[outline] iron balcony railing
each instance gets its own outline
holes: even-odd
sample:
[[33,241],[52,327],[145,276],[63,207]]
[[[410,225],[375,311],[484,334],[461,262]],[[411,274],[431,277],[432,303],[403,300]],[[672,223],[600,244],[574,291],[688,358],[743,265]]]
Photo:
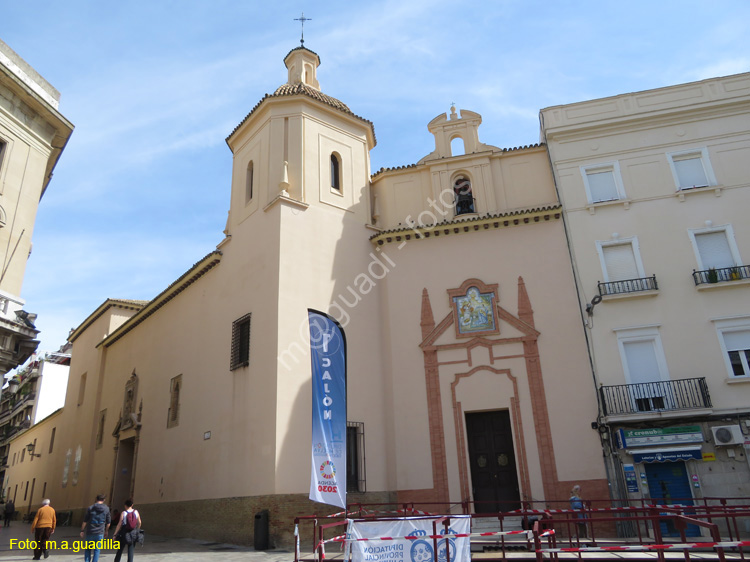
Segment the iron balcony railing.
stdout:
[[602,296],[628,293],[642,291],[653,290],[657,290],[658,287],[655,275],[648,277],[609,282],[598,282],[599,295]]
[[702,284],[713,283],[746,279],[750,279],[750,265],[741,265],[724,268],[713,268],[699,271],[693,270],[693,278],[696,286]]
[[600,392],[605,415],[632,414],[654,411],[669,411],[708,408],[712,407],[710,396],[705,378],[685,379],[600,387]]

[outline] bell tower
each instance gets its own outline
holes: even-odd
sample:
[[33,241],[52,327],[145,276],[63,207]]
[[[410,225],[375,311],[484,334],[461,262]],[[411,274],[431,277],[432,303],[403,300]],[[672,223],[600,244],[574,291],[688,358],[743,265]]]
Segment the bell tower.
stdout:
[[284,61],[288,71],[288,77],[287,84],[291,85],[302,84],[313,88],[320,91],[320,86],[316,76],[317,72],[317,68],[320,64],[320,59],[318,55],[302,46],[301,46],[289,52]]

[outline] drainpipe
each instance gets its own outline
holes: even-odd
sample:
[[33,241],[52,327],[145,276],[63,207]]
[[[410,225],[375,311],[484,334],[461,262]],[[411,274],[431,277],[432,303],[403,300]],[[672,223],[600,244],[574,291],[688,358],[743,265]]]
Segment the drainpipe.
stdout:
[[597,413],[596,428],[605,427],[605,433],[598,431],[602,448],[603,463],[609,487],[610,499],[614,501],[623,499],[627,499],[621,484],[621,471],[617,470],[617,459],[613,447],[610,428],[602,423],[604,413],[599,389],[601,385],[598,380],[596,364],[593,349],[593,335],[589,335],[590,328],[588,320],[584,315],[584,310],[587,315],[592,315],[594,306],[598,303],[595,296],[591,303],[584,306],[582,298],[584,291],[583,285],[578,271],[571,239],[565,208],[557,180],[557,173],[553,163],[550,146],[547,140],[543,114],[541,110],[539,114],[541,139],[547,148],[548,159],[558,200],[562,208],[561,216],[573,274],[587,349],[592,378],[597,404]]

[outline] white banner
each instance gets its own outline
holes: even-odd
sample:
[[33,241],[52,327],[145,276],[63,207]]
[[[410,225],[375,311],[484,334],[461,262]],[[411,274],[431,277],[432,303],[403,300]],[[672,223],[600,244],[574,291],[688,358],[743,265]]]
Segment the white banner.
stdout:
[[[428,537],[434,534],[433,525],[435,519],[417,518],[405,518],[394,521],[349,521],[347,535],[352,554],[352,562],[448,562],[445,549],[449,549],[450,562],[471,562],[469,537],[453,537],[437,539],[437,560],[434,555],[434,540]],[[451,516],[448,535],[470,533],[470,516]],[[446,534],[444,522],[439,522],[437,526],[437,534],[442,535]],[[371,539],[362,542],[355,539]],[[407,536],[417,538],[403,539]],[[381,537],[389,537],[385,541]]]

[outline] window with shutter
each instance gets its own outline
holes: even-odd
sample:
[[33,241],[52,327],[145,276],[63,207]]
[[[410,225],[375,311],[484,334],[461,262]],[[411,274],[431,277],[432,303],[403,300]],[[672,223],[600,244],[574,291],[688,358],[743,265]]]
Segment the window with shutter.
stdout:
[[230,370],[235,370],[249,365],[250,337],[250,326],[251,314],[248,314],[233,322],[232,331],[232,344],[231,351]]
[[707,177],[699,154],[694,156],[684,157],[678,159],[674,159],[674,166],[678,180],[678,186],[682,189],[688,189],[696,187],[703,187],[708,185]]
[[668,386],[662,381],[669,381],[666,363],[657,328],[646,328],[644,329],[629,329],[622,331],[618,331],[618,341],[628,386],[628,391],[634,411],[647,411],[664,409],[667,401]]
[[603,296],[653,290],[658,290],[655,276],[646,277],[639,253],[637,237],[633,237],[625,240],[619,239],[612,241],[597,241],[597,247],[603,272],[604,282],[599,282],[599,294]]
[[709,232],[695,233],[694,237],[698,253],[699,263],[700,269],[718,269],[730,267],[736,265],[727,235],[726,230],[718,230]]
[[598,164],[594,166],[582,166],[581,170],[583,177],[589,203],[594,203],[611,201],[615,201],[624,198],[624,191],[621,180],[619,168],[619,164],[616,162],[609,164]]
[[606,268],[605,275],[607,281],[618,281],[634,279],[642,276],[639,272],[632,243],[603,246],[602,249]]
[[608,170],[596,171],[586,172],[591,193],[592,202],[601,202],[619,199],[613,171]]
[[700,149],[667,154],[668,159],[678,191],[695,188],[708,186],[717,184],[710,162],[707,149]]

